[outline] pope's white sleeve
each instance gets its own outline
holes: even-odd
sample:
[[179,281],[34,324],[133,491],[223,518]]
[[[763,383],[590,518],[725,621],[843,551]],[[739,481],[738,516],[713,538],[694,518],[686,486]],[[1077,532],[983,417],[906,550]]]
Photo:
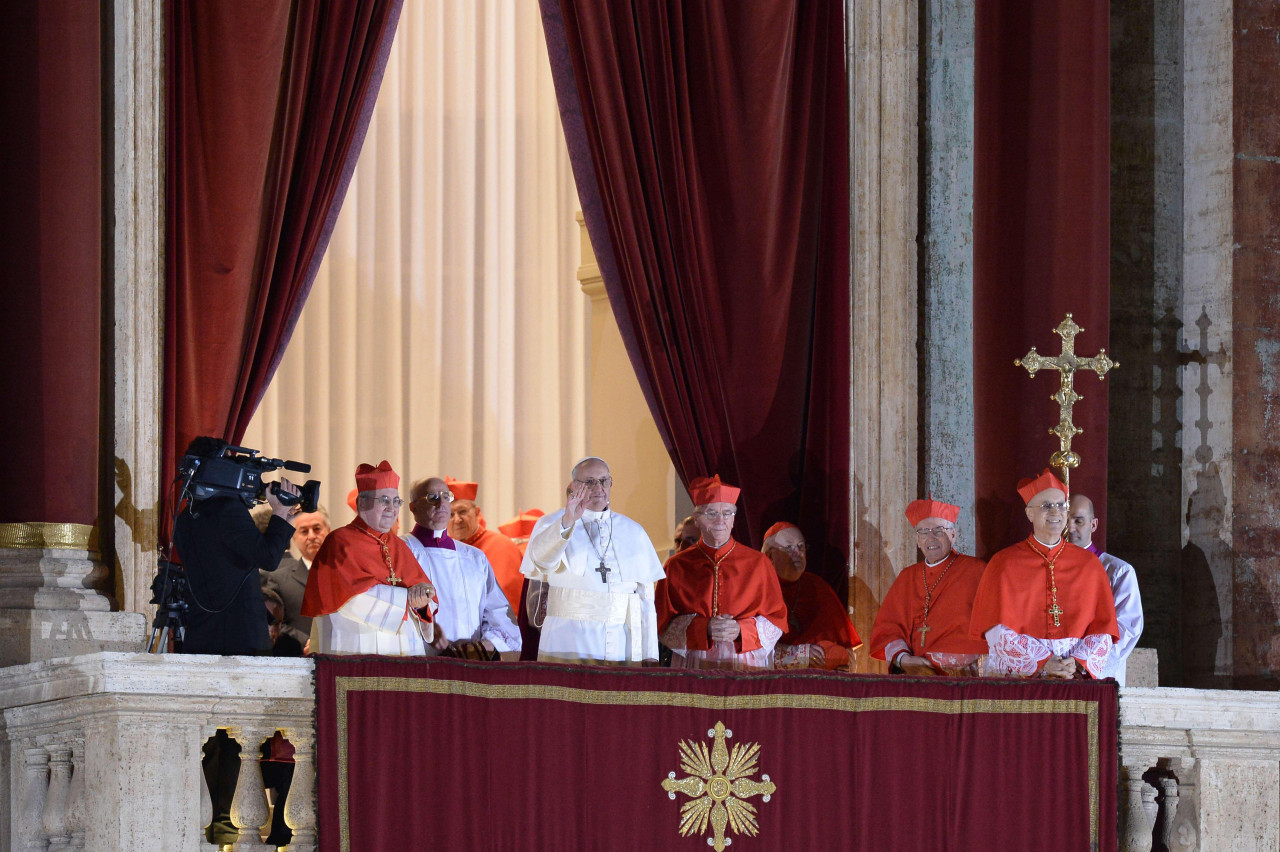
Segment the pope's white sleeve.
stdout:
[[376,630],[393,633],[398,632],[408,613],[408,590],[402,587],[379,584],[352,597],[338,610],[346,618],[362,622]]
[[535,532],[527,544],[527,553],[535,566],[541,571],[548,574],[560,572],[564,567],[562,560],[563,555],[568,546],[573,527],[563,531],[558,521],[553,521]]
[[638,593],[641,600],[641,623],[642,659],[658,660],[659,656],[657,629],[657,619],[655,603],[655,585],[651,583],[639,583],[638,588]]

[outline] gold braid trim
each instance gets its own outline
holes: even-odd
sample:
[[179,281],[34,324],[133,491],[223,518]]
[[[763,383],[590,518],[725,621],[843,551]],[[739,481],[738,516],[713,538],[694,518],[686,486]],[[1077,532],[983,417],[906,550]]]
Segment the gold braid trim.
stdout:
[[98,530],[96,525],[69,523],[32,522],[21,522],[0,524],[0,548],[39,549],[68,549],[96,551],[98,546]]

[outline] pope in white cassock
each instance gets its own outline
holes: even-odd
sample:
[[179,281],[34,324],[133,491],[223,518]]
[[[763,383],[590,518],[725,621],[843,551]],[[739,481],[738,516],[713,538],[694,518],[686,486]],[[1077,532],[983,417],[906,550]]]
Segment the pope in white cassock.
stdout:
[[409,507],[417,523],[411,533],[402,537],[426,574],[432,579],[440,601],[440,610],[436,616],[436,626],[455,644],[478,641],[487,651],[510,655],[516,659],[521,648],[521,635],[511,616],[509,604],[484,553],[476,547],[452,539],[445,530],[450,519],[453,496],[443,479],[435,477],[416,482],[411,490]]
[[[586,457],[572,468],[566,508],[540,518],[531,534],[520,572],[530,579],[531,597],[545,592],[545,617],[542,621],[538,660],[555,662],[639,664],[658,659],[654,586],[664,575],[654,547],[642,525],[610,509],[611,478],[608,465],[600,458]],[[530,612],[535,614],[541,607],[531,601]]]
[[1102,551],[1091,541],[1099,523],[1092,501],[1086,496],[1078,493],[1071,496],[1067,535],[1070,542],[1095,554],[1105,569],[1113,593],[1120,638],[1113,646],[1105,664],[1102,677],[1113,677],[1122,688],[1126,681],[1127,660],[1145,628],[1141,598],[1133,566],[1118,557]]

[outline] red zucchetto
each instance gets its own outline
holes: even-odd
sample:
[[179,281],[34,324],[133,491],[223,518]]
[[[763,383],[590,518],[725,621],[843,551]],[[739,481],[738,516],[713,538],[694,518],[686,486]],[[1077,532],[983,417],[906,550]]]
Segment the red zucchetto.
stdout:
[[357,492],[360,493],[389,488],[398,489],[400,478],[387,460],[382,460],[377,467],[364,463],[358,466],[355,473]]
[[1027,505],[1038,493],[1051,488],[1061,490],[1065,495],[1069,496],[1068,488],[1053,474],[1049,468],[1045,468],[1039,476],[1021,480],[1018,484],[1017,491]]
[[926,499],[919,499],[910,503],[904,513],[913,527],[928,518],[937,517],[952,523],[957,521],[960,510],[958,506],[934,500],[931,495]]
[[782,521],[774,524],[766,530],[763,540],[764,542],[786,529],[799,529],[796,525],[788,522]]
[[695,506],[700,506],[715,503],[723,503],[736,504],[740,493],[740,488],[723,483],[718,475],[711,477],[700,477],[693,480],[690,484],[689,489],[690,495]]

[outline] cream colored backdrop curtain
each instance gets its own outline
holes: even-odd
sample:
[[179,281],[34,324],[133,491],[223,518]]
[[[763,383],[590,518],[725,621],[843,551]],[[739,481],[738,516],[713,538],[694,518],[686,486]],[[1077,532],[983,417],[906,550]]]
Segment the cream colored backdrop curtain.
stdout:
[[[374,117],[326,257],[280,368],[243,441],[268,455],[310,462],[336,526],[353,517],[345,502],[358,462],[389,459],[401,475],[404,496],[413,479],[438,474],[479,481],[478,501],[491,528],[525,508],[554,509],[562,504],[568,467],[584,453],[585,298],[575,280],[578,256],[577,197],[563,140],[536,1],[412,0],[405,3]],[[406,509],[401,526],[412,525]]]

